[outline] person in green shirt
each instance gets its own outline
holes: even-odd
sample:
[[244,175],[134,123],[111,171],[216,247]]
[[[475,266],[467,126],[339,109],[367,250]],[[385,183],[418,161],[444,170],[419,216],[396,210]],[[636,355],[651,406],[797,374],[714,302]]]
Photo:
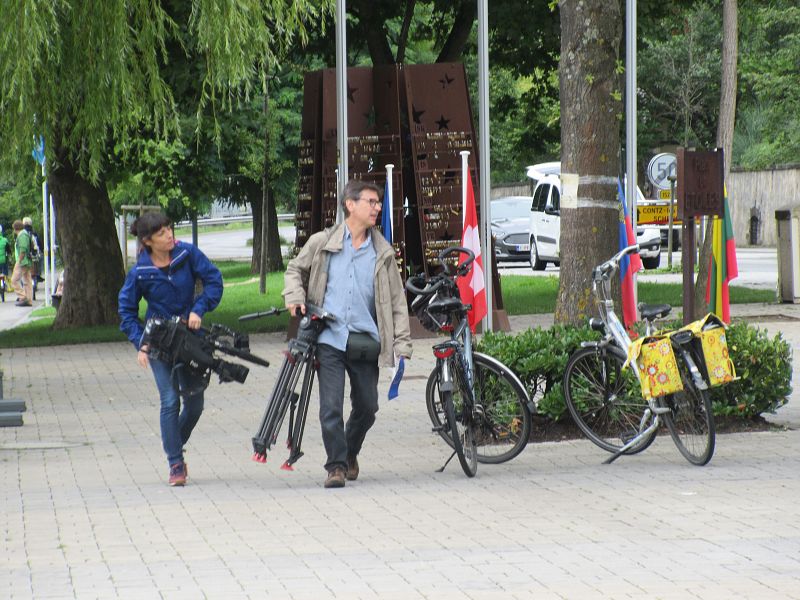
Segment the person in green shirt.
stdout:
[[3,229],[0,224],[0,274],[7,276],[8,274],[8,256],[11,250],[11,246],[9,241],[3,234]]
[[17,237],[15,246],[16,252],[16,262],[13,272],[11,282],[17,292],[18,298],[15,306],[32,306],[32,287],[31,268],[32,262],[30,256],[31,239],[29,233],[25,230],[21,220],[15,220],[12,226]]

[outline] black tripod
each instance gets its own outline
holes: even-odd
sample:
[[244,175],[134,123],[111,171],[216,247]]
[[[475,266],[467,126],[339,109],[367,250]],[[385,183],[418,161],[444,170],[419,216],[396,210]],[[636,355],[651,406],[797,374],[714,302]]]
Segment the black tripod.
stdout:
[[[306,303],[306,313],[300,320],[297,337],[289,341],[288,350],[284,352],[285,357],[269,400],[257,434],[252,439],[254,453],[252,459],[257,462],[266,463],[268,450],[276,443],[279,432],[288,410],[289,416],[287,446],[290,451],[289,457],[281,467],[285,470],[293,470],[292,465],[303,456],[301,445],[316,368],[315,354],[317,338],[328,321],[334,321],[335,317],[321,308]],[[240,321],[253,319],[282,312],[283,309],[273,309],[262,313],[256,313],[239,317]],[[295,390],[302,374],[302,385],[299,393]]]

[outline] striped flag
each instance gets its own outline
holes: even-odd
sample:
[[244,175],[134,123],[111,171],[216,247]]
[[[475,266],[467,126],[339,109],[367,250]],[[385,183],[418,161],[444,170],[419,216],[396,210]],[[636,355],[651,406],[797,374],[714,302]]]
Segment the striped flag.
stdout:
[[[620,264],[619,273],[621,285],[622,297],[623,320],[626,328],[630,328],[637,318],[633,280],[633,273],[641,270],[642,265],[639,253],[622,257]],[[637,243],[633,230],[629,212],[627,208],[624,191],[621,180],[618,180],[618,193],[621,205],[619,225],[618,246],[620,250]]]
[[714,216],[712,223],[712,253],[709,266],[709,277],[707,282],[706,297],[710,312],[715,313],[725,322],[730,324],[729,282],[738,276],[738,269],[735,244],[727,194],[725,189],[723,204],[723,217]]

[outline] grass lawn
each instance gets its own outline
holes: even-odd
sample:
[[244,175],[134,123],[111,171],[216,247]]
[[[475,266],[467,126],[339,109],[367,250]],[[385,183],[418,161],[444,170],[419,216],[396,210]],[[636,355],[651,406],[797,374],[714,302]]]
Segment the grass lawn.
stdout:
[[[254,333],[286,330],[288,319],[287,313],[240,323],[237,318],[241,315],[263,311],[275,306],[282,306],[283,273],[274,273],[267,276],[265,296],[260,295],[258,277],[250,273],[249,263],[237,262],[217,262],[226,283],[223,299],[219,307],[205,317],[204,324],[221,323],[239,331]],[[31,346],[46,346],[78,343],[122,341],[126,339],[116,326],[92,327],[70,330],[53,331],[51,326],[56,314],[54,308],[41,308],[33,312],[35,320],[12,330],[0,331],[0,348]],[[502,276],[503,298],[507,312],[511,315],[553,312],[559,283],[556,277],[533,277],[517,275]],[[654,303],[668,303],[675,307],[682,305],[681,284],[643,283],[639,282],[639,301]],[[731,302],[736,303],[774,302],[775,296],[773,291],[731,287]],[[146,303],[142,301],[139,315],[144,316]]]

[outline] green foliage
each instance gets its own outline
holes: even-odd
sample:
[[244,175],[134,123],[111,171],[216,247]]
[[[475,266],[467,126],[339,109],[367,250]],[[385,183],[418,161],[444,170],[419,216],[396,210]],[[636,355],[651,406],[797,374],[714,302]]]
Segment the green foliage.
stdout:
[[[780,333],[770,340],[766,332],[741,321],[733,325],[727,331],[728,348],[740,380],[710,390],[715,414],[751,417],[774,411],[785,404],[791,391],[792,364],[791,347]],[[563,376],[569,356],[585,341],[599,339],[599,334],[587,328],[559,325],[546,329],[529,329],[518,334],[486,333],[475,347],[480,351],[495,357],[515,372],[537,404],[539,413],[557,421],[566,416],[563,388]]]
[[536,401],[539,412],[555,420],[560,419],[566,411],[561,380],[569,357],[585,340],[598,339],[599,335],[587,327],[576,327],[561,325],[555,325],[548,329],[537,328],[526,330],[518,334],[488,333],[483,336],[477,345],[477,349],[498,359],[514,371],[526,387],[531,398]]
[[675,142],[685,146],[712,147],[715,141],[719,106],[721,69],[721,14],[717,2],[702,1],[685,11],[670,13],[654,22],[644,34],[642,48],[637,58],[638,84],[641,90],[639,104],[639,146],[644,150],[658,146],[665,142]]
[[718,388],[712,388],[711,395],[715,414],[751,417],[767,412],[772,413],[787,402],[792,389],[791,385],[792,371],[792,351],[791,346],[780,333],[770,338],[767,332],[740,321],[730,326],[726,333],[729,351],[739,380]]
[[800,7],[792,0],[775,0],[771,2],[740,5],[739,84],[740,95],[734,145],[734,160],[743,167],[756,169],[778,164],[797,163],[800,153],[800,96],[797,92],[797,73],[800,62]]

